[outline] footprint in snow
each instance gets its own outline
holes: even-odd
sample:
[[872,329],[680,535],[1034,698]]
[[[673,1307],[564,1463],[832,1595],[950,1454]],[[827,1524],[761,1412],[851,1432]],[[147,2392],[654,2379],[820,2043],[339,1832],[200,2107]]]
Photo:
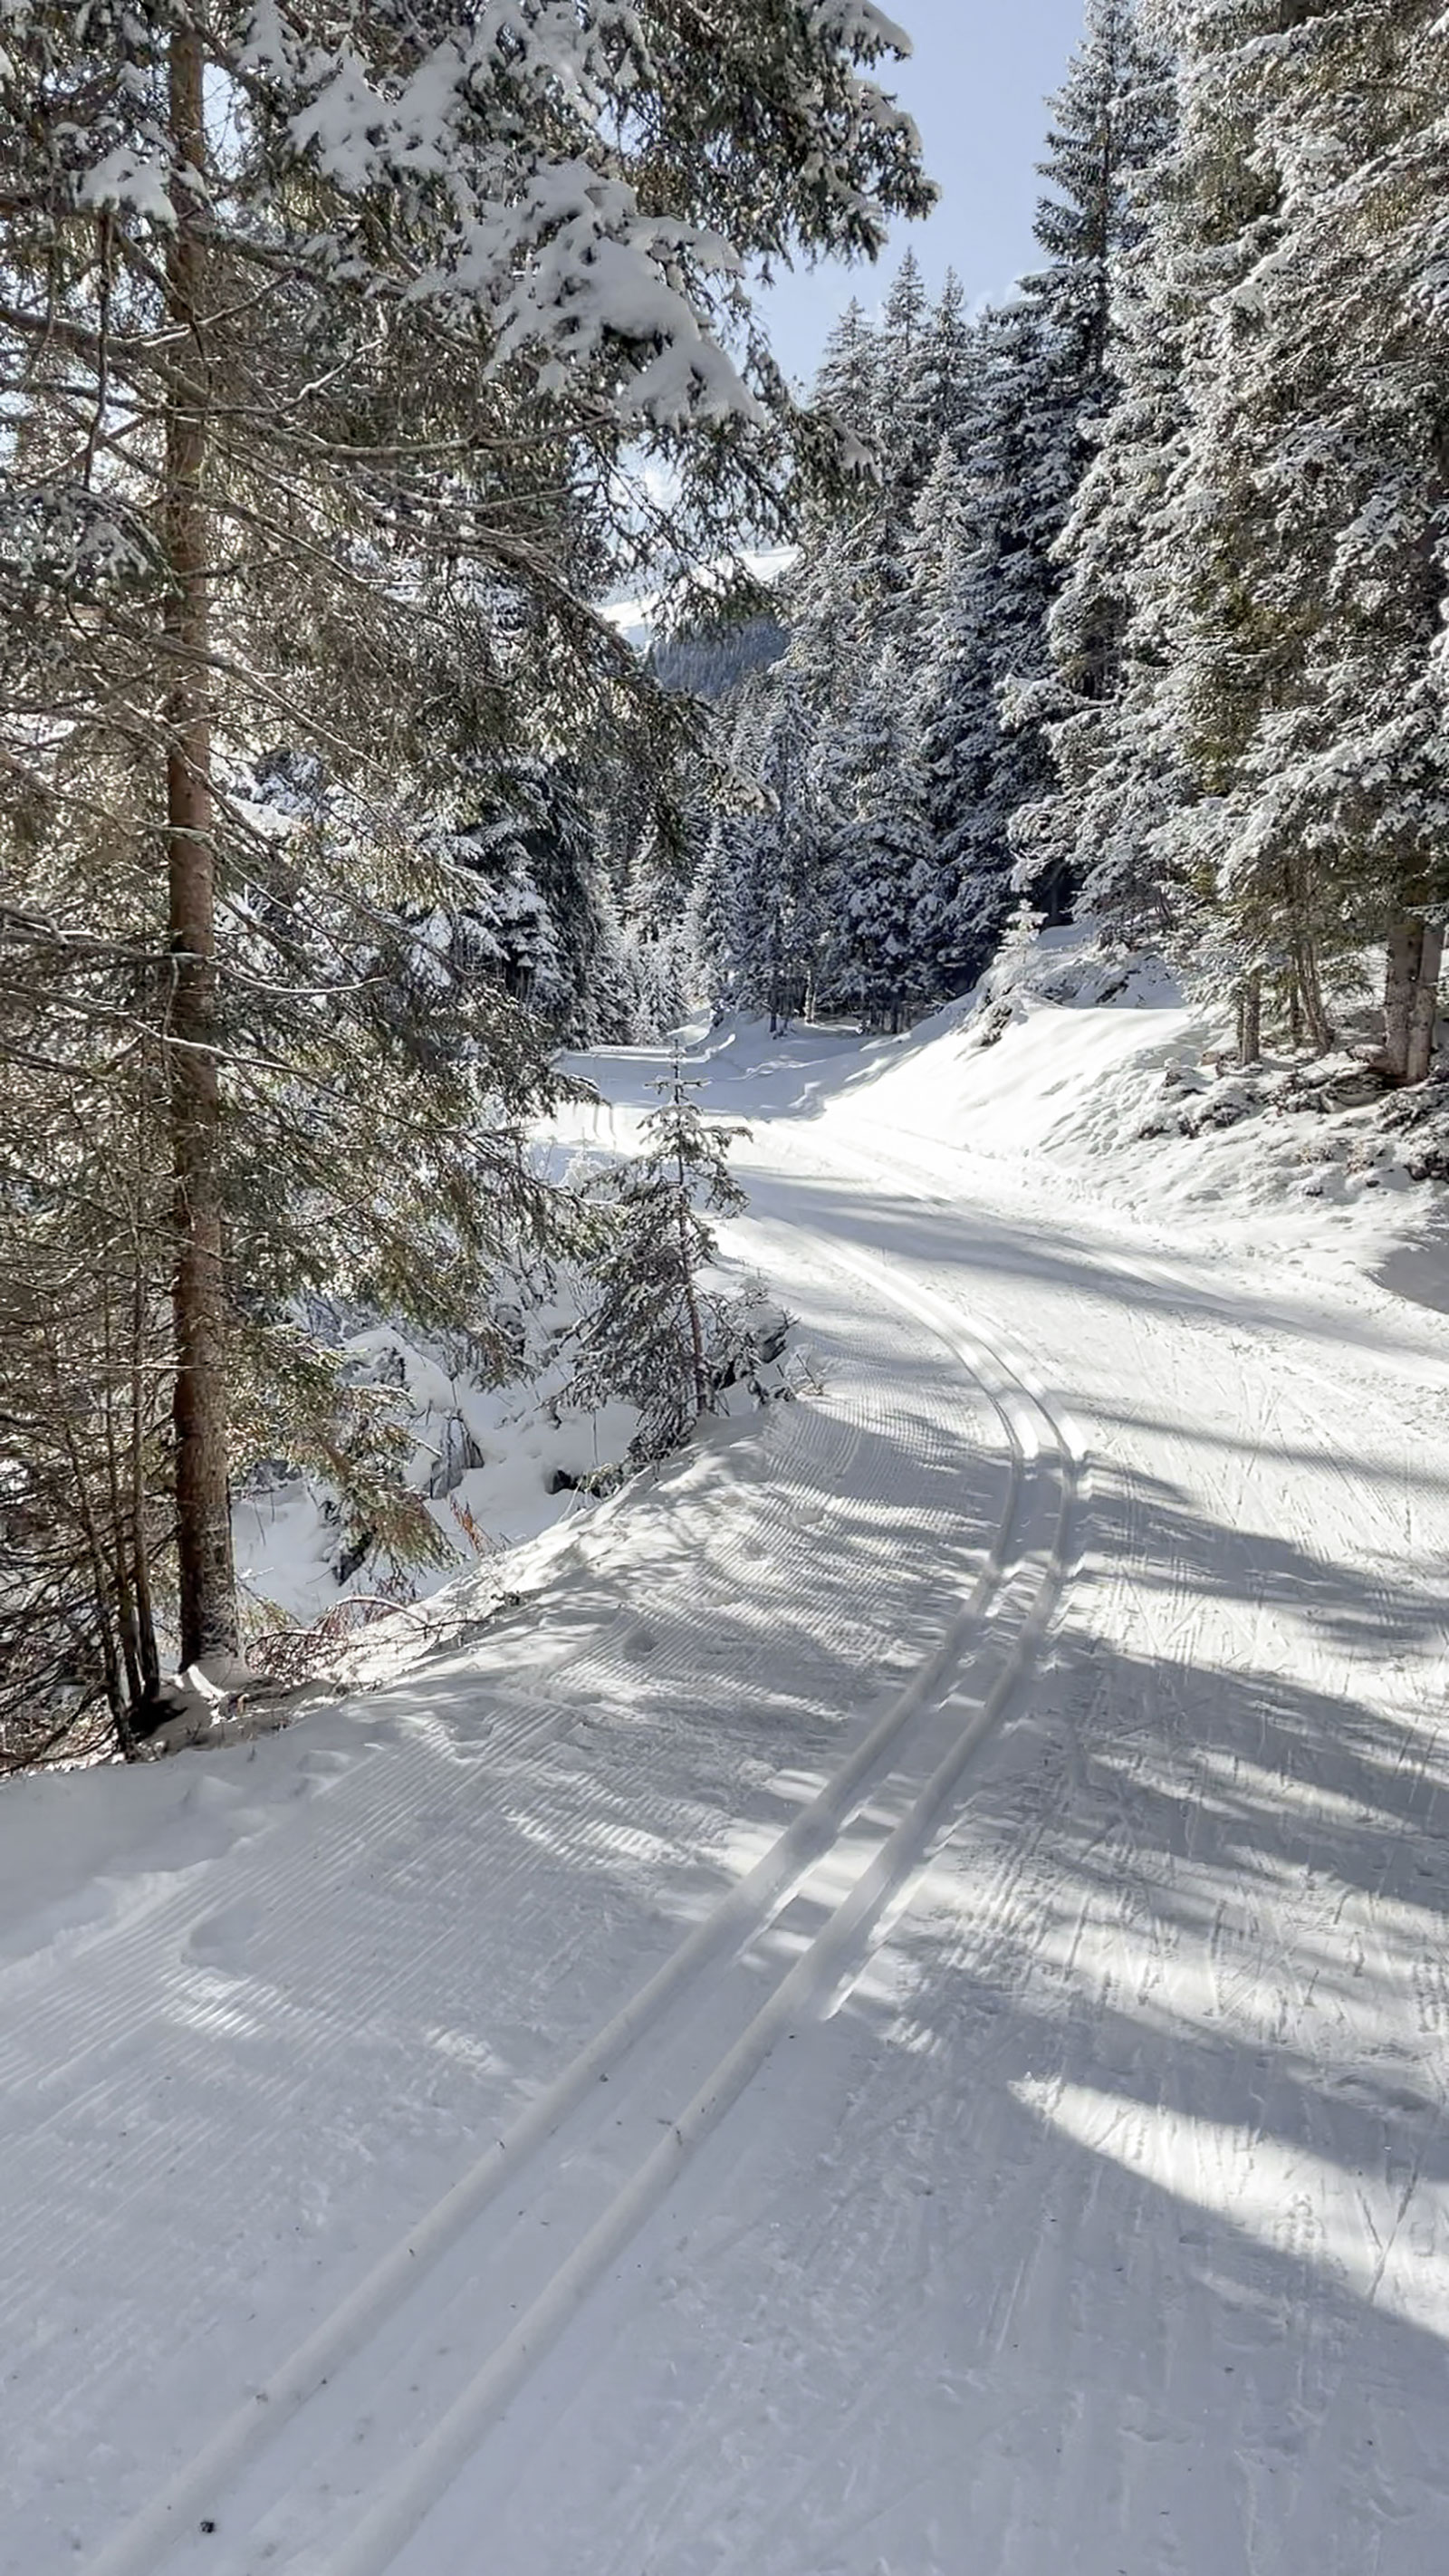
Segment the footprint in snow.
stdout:
[[186,1943],[186,1954],[196,1965],[241,1974],[247,1971],[246,1955],[260,1926],[261,1908],[253,1901],[245,1898],[202,1918],[191,1930]]

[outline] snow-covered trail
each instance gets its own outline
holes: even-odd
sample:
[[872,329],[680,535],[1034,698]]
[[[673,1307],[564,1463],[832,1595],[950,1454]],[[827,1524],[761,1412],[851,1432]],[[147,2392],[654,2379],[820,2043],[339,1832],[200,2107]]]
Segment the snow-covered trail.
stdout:
[[[7,2353],[8,2564],[352,2576],[948,2576],[982,2563],[997,2576],[1429,2576],[1449,2559],[1446,1818],[1444,1369],[1430,1332],[1382,1299],[1343,1309],[1008,1193],[850,1119],[762,1119],[751,1147],[752,1243],[821,1348],[827,1387],[749,1436],[711,1440],[652,1493],[558,1535],[547,1587],[478,1647],[274,1744],[111,1781],[129,1842],[109,1872],[0,1924],[6,2127],[0,2280]],[[42,1850],[63,1790],[22,1792]],[[715,1102],[773,1105],[758,1071]]]

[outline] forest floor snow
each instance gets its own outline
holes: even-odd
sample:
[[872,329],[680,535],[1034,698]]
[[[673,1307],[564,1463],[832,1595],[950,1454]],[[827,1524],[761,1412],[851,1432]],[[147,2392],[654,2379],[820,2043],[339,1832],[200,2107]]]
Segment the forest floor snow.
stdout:
[[[688,1455],[521,1551],[515,1608],[395,1681],[253,1745],[141,1768],[19,1781],[0,1794],[4,2563],[22,2576],[382,2576],[1437,2576],[1449,2559],[1449,1726],[1442,1570],[1449,1547],[1449,1322],[1378,1284],[1390,1254],[1434,1284],[1433,1191],[1399,1186],[1331,1207],[1261,1173],[1248,1130],[1133,1141],[1122,1102],[1205,1043],[1172,997],[1073,1009],[1032,994],[984,1049],[957,1014],[893,1046],[734,1027],[699,1046],[709,1106],[752,1121],[737,1158],[752,1204],[730,1247],[767,1274],[821,1360],[821,1391],[706,1431]],[[593,1063],[612,1108],[577,1112],[580,1140],[628,1147],[659,1064],[636,1052]]]

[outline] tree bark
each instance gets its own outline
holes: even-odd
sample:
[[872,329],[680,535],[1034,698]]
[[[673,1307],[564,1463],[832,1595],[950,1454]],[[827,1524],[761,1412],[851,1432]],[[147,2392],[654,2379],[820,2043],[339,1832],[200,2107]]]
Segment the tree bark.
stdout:
[[173,1308],[176,1348],[173,1405],[182,1662],[236,1649],[237,1633],[229,1501],[226,1302],[223,1269],[213,821],[208,663],[210,648],[205,494],[208,448],[204,336],[205,253],[197,226],[199,207],[184,175],[205,169],[204,54],[197,31],[183,22],[172,30],[169,60],[170,135],[178,175],[171,190],[176,219],[167,265],[169,317],[189,387],[169,394],[166,418],[165,539],[169,579],[165,627],[174,676],[168,704],[167,803],[169,933],[173,971],[168,1054],[173,1183]]
[[1258,1061],[1261,1053],[1261,979],[1255,974],[1244,979],[1238,990],[1237,1001],[1237,1061],[1240,1068],[1249,1067]]
[[1445,935],[1443,925],[1422,924],[1418,968],[1410,1003],[1404,1079],[1408,1086],[1426,1082],[1432,1065],[1439,982]]
[[1384,1066],[1391,1079],[1401,1084],[1407,1077],[1410,1028],[1422,946],[1422,924],[1407,919],[1394,924],[1388,936],[1384,997]]
[[54,1402],[71,1474],[74,1508],[90,1566],[92,1594],[107,1697],[120,1751],[128,1755],[131,1748],[128,1705],[112,1619],[112,1592],[110,1574],[90,1500],[84,1465],[75,1435],[68,1398],[56,1346],[52,1340],[46,1348]]
[[[682,1150],[676,1150],[676,1221],[683,1291],[690,1336],[695,1402],[695,1420],[701,1418],[708,1408],[710,1395],[703,1330],[696,1289],[689,1229],[690,1193]],[[673,1077],[675,1106],[679,1104],[682,1094],[680,1069],[676,1058]]]
[[155,1690],[161,1677],[150,1575],[150,1550],[145,1469],[145,1371],[147,1356],[145,1325],[145,1283],[140,1267],[140,1244],[136,1248],[137,1271],[133,1285],[129,1475],[129,1531],[144,1693]]
[[1333,1043],[1333,1032],[1324,1001],[1318,967],[1316,947],[1311,936],[1304,932],[1295,940],[1293,961],[1305,1025],[1310,1045],[1315,1055],[1329,1052]]
[[116,1420],[120,1396],[117,1349],[113,1329],[112,1285],[109,1264],[101,1286],[105,1365],[102,1417],[106,1476],[107,1542],[113,1573],[116,1627],[125,1673],[129,1707],[133,1709],[140,1703],[144,1687],[140,1646],[140,1632],[130,1568],[128,1519],[124,1501]]

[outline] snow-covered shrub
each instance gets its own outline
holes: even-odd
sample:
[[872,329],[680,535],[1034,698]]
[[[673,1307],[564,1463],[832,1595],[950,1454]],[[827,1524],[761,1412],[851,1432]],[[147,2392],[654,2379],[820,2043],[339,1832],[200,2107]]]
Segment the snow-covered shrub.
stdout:
[[679,1445],[702,1415],[723,1409],[726,1390],[742,1384],[763,1396],[767,1370],[783,1351],[788,1325],[755,1286],[733,1294],[716,1280],[717,1243],[708,1215],[738,1213],[746,1202],[726,1163],[730,1145],[745,1130],[706,1119],[676,1057],[658,1107],[644,1120],[644,1151],[601,1186],[597,1300],[579,1328],[570,1395],[586,1407],[622,1401],[639,1417],[625,1461],[634,1468],[662,1458]]

